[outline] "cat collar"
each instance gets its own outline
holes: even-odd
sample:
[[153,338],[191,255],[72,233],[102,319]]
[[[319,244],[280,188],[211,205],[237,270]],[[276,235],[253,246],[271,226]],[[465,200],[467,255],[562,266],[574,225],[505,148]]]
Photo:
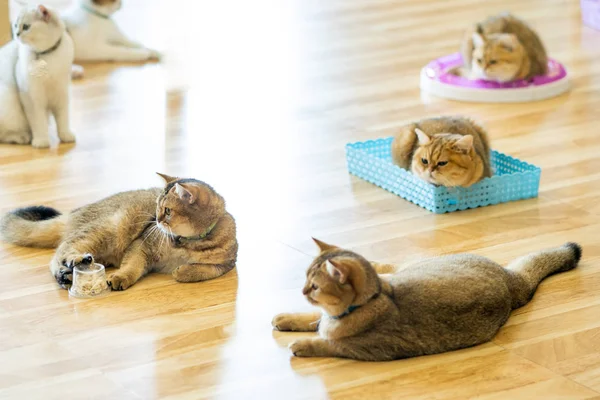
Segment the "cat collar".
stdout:
[[46,50],[39,52],[37,52],[35,53],[38,58],[43,55],[46,55],[53,52],[54,51],[59,47],[62,42],[62,35],[59,39],[53,46]]
[[88,6],[84,5],[82,5],[81,8],[89,13],[97,16],[104,19],[108,19],[111,17],[108,15],[106,15]]
[[380,293],[375,293],[365,304],[359,305],[352,305],[347,308],[342,314],[335,316],[331,316],[329,317],[335,320],[338,320],[348,315],[357,309],[367,304],[371,301],[379,297]]
[[211,232],[213,230],[217,223],[217,221],[214,221],[208,228],[205,232],[199,235],[190,237],[176,236],[174,239],[176,244],[181,244],[185,242],[202,240],[206,238]]

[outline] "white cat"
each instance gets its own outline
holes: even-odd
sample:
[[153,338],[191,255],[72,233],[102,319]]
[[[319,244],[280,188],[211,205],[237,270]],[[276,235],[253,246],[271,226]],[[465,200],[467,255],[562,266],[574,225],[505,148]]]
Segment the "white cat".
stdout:
[[144,47],[143,45],[130,40],[122,33],[111,16],[121,8],[122,0],[78,0],[77,4],[62,15],[68,30],[73,39],[75,46],[75,60],[80,61],[145,61],[160,58],[160,54],[156,51]]
[[69,95],[71,67],[74,53],[72,40],[66,32],[64,24],[56,13],[41,5],[35,8],[23,9],[13,27],[15,39],[0,49],[0,143],[31,144],[35,147],[42,148],[49,147],[48,123],[50,113],[55,117],[59,138],[63,142],[74,142],[75,137],[70,128],[69,115]]

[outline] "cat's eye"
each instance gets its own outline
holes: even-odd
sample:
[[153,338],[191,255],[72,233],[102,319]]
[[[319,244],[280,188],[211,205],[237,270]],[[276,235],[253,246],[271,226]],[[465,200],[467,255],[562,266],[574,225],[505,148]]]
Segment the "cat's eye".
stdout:
[[30,25],[28,24],[23,24],[22,26],[22,30],[25,31],[29,30],[30,29]]
[[492,65],[497,64],[497,60],[490,60],[489,64]]
[[480,65],[483,61],[481,58],[478,58],[477,61]]
[[314,291],[318,289],[318,286],[316,284],[312,284],[311,289]]
[[448,161],[441,161],[436,165],[440,166],[444,166],[448,164]]
[[428,160],[424,158],[421,159],[421,160],[424,165],[428,165]]
[[171,209],[169,208],[165,208],[165,209],[164,211],[167,216],[171,215]]

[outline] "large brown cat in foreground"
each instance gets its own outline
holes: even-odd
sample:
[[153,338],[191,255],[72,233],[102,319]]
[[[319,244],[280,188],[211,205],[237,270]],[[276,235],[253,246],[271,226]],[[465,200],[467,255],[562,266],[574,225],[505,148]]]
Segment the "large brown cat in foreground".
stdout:
[[469,119],[461,117],[440,117],[424,119],[401,127],[392,144],[392,156],[394,163],[402,168],[409,170],[415,175],[424,180],[433,184],[450,187],[466,187],[470,186],[486,177],[490,177],[492,173],[490,165],[490,147],[487,134],[484,129]]
[[49,248],[58,247],[49,269],[61,287],[66,288],[71,284],[73,266],[88,264],[95,261],[120,268],[107,279],[113,290],[125,290],[149,272],[171,273],[176,280],[182,282],[193,282],[211,279],[222,275],[234,268],[237,254],[236,226],[233,217],[226,211],[224,199],[208,185],[195,179],[181,179],[159,174],[165,181],[166,185],[164,189],[157,188],[120,193],[62,215],[56,210],[46,207],[32,207],[16,210],[0,218],[0,235],[5,241],[23,246]]
[[542,280],[553,273],[568,271],[576,267],[581,257],[581,246],[572,242],[561,247],[537,252],[513,261],[505,268],[484,257],[466,254],[439,257],[419,262],[394,274],[378,275],[377,270],[390,267],[373,264],[357,254],[315,240],[322,252],[309,267],[303,293],[310,303],[322,309],[322,313],[292,314],[280,314],[273,319],[273,328],[283,331],[318,331],[320,338],[298,339],[289,346],[294,355],[306,357],[341,357],[372,361],[383,361],[445,352],[472,346],[490,341],[507,320],[511,311],[528,303]]
[[466,32],[461,47],[462,57],[469,76],[473,79],[483,79],[504,82],[520,79],[530,79],[535,76],[546,75],[548,58],[542,42],[534,30],[521,20],[507,13],[490,17]]

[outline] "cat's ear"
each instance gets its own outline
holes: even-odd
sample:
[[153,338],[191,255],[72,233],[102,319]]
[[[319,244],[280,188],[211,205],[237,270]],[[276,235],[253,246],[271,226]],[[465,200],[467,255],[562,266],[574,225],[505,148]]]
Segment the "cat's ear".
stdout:
[[165,174],[159,173],[157,171],[157,175],[159,175],[165,182],[165,184],[167,184],[174,181],[178,179],[179,178],[169,176]]
[[327,273],[335,280],[341,284],[347,283],[349,269],[342,263],[338,262],[334,259],[329,260],[325,261],[325,265]]
[[466,135],[462,137],[462,138],[455,142],[454,147],[461,151],[468,151],[472,148],[473,144],[473,136],[471,135]]
[[196,200],[192,193],[184,187],[178,183],[176,183],[174,187],[175,187],[175,191],[179,198],[183,201],[189,203],[187,204],[191,204]]
[[418,128],[415,128],[415,134],[417,135],[418,141],[420,145],[428,145],[431,141],[431,137],[424,132]]
[[212,196],[211,195],[210,189],[207,188],[202,186],[197,186],[193,185],[195,186],[191,186],[190,190],[192,190],[196,199],[197,204],[204,205],[208,205],[211,201]]
[[50,20],[51,15],[49,10],[43,5],[39,5],[38,7],[38,11],[40,15],[40,18],[45,22],[49,22]]
[[485,42],[485,38],[484,37],[481,33],[477,32],[476,32],[472,34],[472,39],[474,47],[480,47],[484,46]]
[[512,52],[518,47],[520,43],[516,35],[512,34],[504,34],[499,36],[498,40],[501,46],[506,50],[510,52]]
[[326,243],[319,240],[313,237],[312,239],[319,248],[321,252],[334,249],[337,249],[337,247]]

